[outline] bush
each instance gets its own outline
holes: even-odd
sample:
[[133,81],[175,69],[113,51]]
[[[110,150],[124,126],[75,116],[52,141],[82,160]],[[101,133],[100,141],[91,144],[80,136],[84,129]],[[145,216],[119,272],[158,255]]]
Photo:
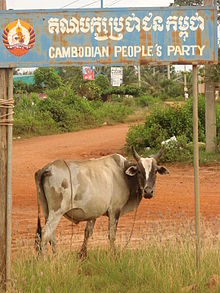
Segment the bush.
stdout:
[[58,88],[62,86],[62,82],[61,78],[58,74],[55,68],[51,67],[47,67],[49,68],[38,68],[38,69],[34,71],[34,75],[35,85],[36,90],[38,90],[53,89]]
[[139,96],[141,97],[137,97],[135,100],[136,105],[140,107],[149,107],[151,105],[155,104],[155,103],[160,101],[158,99],[151,96]]
[[56,124],[51,115],[48,111],[40,111],[39,107],[39,101],[36,95],[29,96],[29,98],[25,96],[15,99],[15,105],[14,126],[14,130],[13,128],[14,135],[24,135],[28,136],[33,135],[41,135],[49,133],[53,133],[57,132],[57,128]]
[[[177,141],[170,144],[164,158],[165,161],[186,160],[192,155],[192,148],[187,144],[193,140],[193,111],[192,98],[188,102],[181,107],[180,106],[160,108],[155,108],[153,112],[147,117],[144,125],[133,126],[129,129],[127,137],[127,148],[129,149],[133,145],[140,151],[144,152],[146,147],[150,147],[155,151],[159,149],[162,141],[167,139],[175,135],[177,137]],[[199,141],[204,142],[205,140],[205,103],[203,97],[199,97]],[[217,119],[218,122],[219,117]]]
[[85,81],[82,85],[81,91],[81,95],[89,100],[94,100],[101,99],[102,90],[101,89],[94,81]]
[[15,116],[14,131],[15,135],[24,135],[26,136],[42,134],[48,134],[58,132],[72,131],[102,125],[104,122],[110,124],[117,122],[123,122],[126,118],[133,110],[133,101],[125,101],[121,103],[115,102],[104,103],[101,99],[97,100],[89,100],[82,98],[76,96],[68,86],[65,90],[63,89],[47,90],[48,99],[40,101],[37,95],[33,94],[28,97],[24,96],[15,99]]

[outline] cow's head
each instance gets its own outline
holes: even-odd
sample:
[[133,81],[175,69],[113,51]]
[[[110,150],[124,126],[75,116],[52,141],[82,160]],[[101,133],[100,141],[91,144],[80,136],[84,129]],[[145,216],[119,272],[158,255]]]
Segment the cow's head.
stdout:
[[151,157],[145,158],[141,158],[143,157],[139,156],[134,147],[132,147],[133,156],[137,164],[135,164],[129,167],[125,172],[128,176],[137,176],[139,187],[142,189],[144,197],[149,199],[153,197],[154,193],[156,178],[156,174],[158,173],[162,175],[169,174],[169,172],[164,166],[160,166],[156,163],[162,155],[164,150],[164,145],[159,152],[155,155]]

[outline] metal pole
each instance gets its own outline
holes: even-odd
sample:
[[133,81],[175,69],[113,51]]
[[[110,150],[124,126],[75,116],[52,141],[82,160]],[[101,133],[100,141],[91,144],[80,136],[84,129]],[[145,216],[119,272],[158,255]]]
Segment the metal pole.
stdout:
[[138,65],[138,87],[141,87],[141,67],[142,66]]
[[186,68],[186,64],[184,67],[184,97],[186,101],[188,98],[188,94],[187,81]]
[[[7,201],[6,222],[6,287],[10,286],[10,281],[11,261],[11,225],[12,203],[12,140],[13,126],[8,124],[7,129]],[[9,100],[13,99],[13,71],[12,69],[8,69],[8,98]],[[11,106],[8,110],[8,119],[12,121],[13,115],[13,109]]]
[[195,229],[196,251],[196,266],[198,271],[199,271],[200,265],[200,204],[199,183],[199,156],[198,135],[198,78],[197,73],[198,75],[197,65],[193,65],[193,135],[194,157],[194,181],[195,203]]
[[101,0],[101,8],[103,8],[103,0]]

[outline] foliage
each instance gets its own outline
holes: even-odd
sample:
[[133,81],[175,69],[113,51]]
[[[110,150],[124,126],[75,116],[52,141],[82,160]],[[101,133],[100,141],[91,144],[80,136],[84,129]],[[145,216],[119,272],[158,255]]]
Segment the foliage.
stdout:
[[[129,150],[133,144],[137,149],[143,153],[146,153],[146,147],[150,147],[152,151],[156,151],[160,148],[161,142],[175,135],[177,137],[177,141],[170,144],[164,158],[165,161],[187,160],[192,157],[192,151],[193,151],[191,142],[193,141],[193,107],[192,98],[181,107],[176,105],[172,106],[174,107],[156,108],[152,112],[148,117],[147,115],[145,123],[130,127],[127,137],[127,147]],[[199,121],[199,142],[205,142],[205,104],[204,97],[199,97],[198,109]],[[217,141],[220,141],[220,110],[217,105]]]
[[201,5],[203,4],[203,0],[174,0],[174,4],[177,6],[190,6]]
[[75,93],[76,94],[78,94],[82,96],[81,91],[81,89],[83,82],[82,68],[73,66],[71,67],[67,66],[69,67],[61,67],[56,69],[60,76],[62,80],[63,84],[67,85],[65,86],[70,86],[71,88]]
[[161,100],[158,98],[153,97],[149,95],[142,95],[140,96],[136,98],[135,97],[135,101],[136,105],[142,108],[147,107],[151,107],[152,105],[161,103]]
[[15,101],[14,131],[14,135],[26,135],[24,136],[47,134],[70,131],[102,125],[103,123],[108,124],[119,122],[123,122],[129,114],[131,114],[134,110],[134,105],[126,102],[112,102],[105,103],[101,100],[89,100],[76,96],[71,89],[67,87],[68,88],[51,90],[47,91],[48,99],[40,101],[35,93],[28,97],[27,96],[17,97]]
[[90,100],[94,100],[101,99],[102,89],[93,81],[88,80],[83,83],[81,89],[81,95],[87,99]]
[[52,118],[50,113],[46,111],[45,112],[41,112],[38,107],[39,103],[38,97],[32,93],[31,97],[23,96],[20,98],[16,98],[15,101],[14,127],[13,131],[15,135],[23,135],[27,136],[34,135],[41,135],[49,133],[53,133],[57,132],[57,130],[55,122]]
[[61,78],[58,74],[55,68],[51,67],[47,67],[49,68],[38,68],[38,69],[34,71],[34,77],[36,90],[40,90],[39,91],[47,89],[51,89],[60,88],[58,87],[62,86],[62,82]]
[[136,67],[132,66],[124,66],[123,69],[123,84],[128,85],[137,85],[138,81],[138,78],[137,71]]
[[[185,218],[185,224],[181,225],[177,225],[178,231],[168,225],[171,231],[169,234],[164,226],[168,223],[158,223],[158,228],[155,227],[148,239],[143,242],[143,249],[117,249],[116,253],[114,254],[107,250],[100,249],[90,250],[87,258],[83,262],[78,259],[76,252],[64,252],[62,243],[62,250],[54,257],[36,257],[21,251],[13,262],[11,278],[12,288],[8,293],[17,292],[52,292],[56,293],[65,292],[75,292],[79,293],[88,292],[118,292],[125,293],[130,292],[134,293],[155,292],[165,293],[170,292],[219,292],[220,288],[219,278],[220,264],[220,260],[219,239],[213,237],[209,227],[201,233],[202,237],[202,249],[200,267],[198,273],[195,263],[194,229]],[[208,240],[204,241],[204,235],[207,235]],[[142,234],[145,240],[146,235]]]
[[149,67],[144,67],[142,68],[141,69],[141,81],[142,91],[145,93],[154,97],[160,97],[164,100],[170,98],[175,98],[179,96],[183,96],[184,95],[183,88],[183,76],[179,82],[179,76],[172,74],[172,78],[169,80],[165,74],[160,72],[160,70],[156,71],[157,72],[152,73],[152,69],[147,68]]
[[25,94],[29,92],[31,87],[32,86],[28,85],[25,83],[21,81],[17,81],[13,83],[13,91],[14,95]]
[[118,95],[120,96],[120,99],[123,99],[124,96],[132,96],[137,97],[141,95],[142,93],[142,88],[140,88],[136,86],[127,86],[123,85],[119,87],[111,87],[106,91],[104,93],[109,96]]
[[96,85],[100,87],[101,90],[102,88],[102,91],[105,91],[109,89],[110,85],[109,79],[108,79],[106,75],[100,74],[95,77],[95,81]]

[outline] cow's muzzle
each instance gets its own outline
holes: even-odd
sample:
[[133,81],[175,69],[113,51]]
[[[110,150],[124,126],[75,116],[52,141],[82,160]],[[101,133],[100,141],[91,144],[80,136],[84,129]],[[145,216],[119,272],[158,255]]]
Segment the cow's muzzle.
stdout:
[[152,198],[154,194],[154,190],[152,188],[148,187],[147,186],[144,190],[144,198],[147,199],[151,199]]

